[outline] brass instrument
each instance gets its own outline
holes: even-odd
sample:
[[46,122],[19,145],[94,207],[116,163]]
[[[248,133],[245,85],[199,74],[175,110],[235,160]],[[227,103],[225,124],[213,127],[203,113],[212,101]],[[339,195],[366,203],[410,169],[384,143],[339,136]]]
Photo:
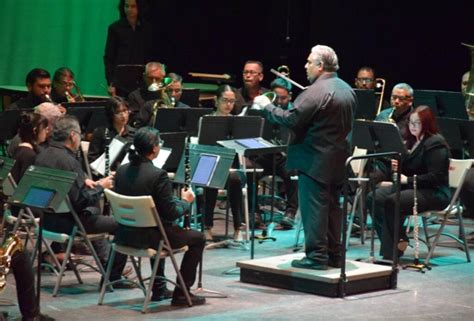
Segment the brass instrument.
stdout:
[[[289,78],[286,74],[273,69],[270,69],[271,72],[277,76],[291,83],[302,90],[304,90],[307,88]],[[277,68],[281,70],[282,67],[286,67],[287,69],[288,75],[289,73],[289,71],[287,66],[281,66]]]
[[285,65],[280,65],[282,66],[279,66],[276,70],[281,74],[289,78],[290,78],[290,69],[289,67]]
[[158,108],[170,108],[174,107],[174,103],[166,92],[168,88],[173,82],[172,78],[168,77],[165,77],[162,82],[158,85],[155,81],[148,87],[148,91],[154,92],[158,92],[159,96],[155,101],[152,107],[152,116],[150,126],[155,126],[157,112]]
[[6,239],[0,248],[0,293],[4,290],[6,286],[6,277],[9,272],[11,263],[11,259],[14,254],[18,251],[23,251],[23,244],[20,239],[17,235],[13,235]]
[[51,99],[50,95],[46,94],[44,96],[46,100],[46,102],[50,102],[53,103],[52,99]]
[[381,111],[381,110],[383,103],[384,94],[386,82],[385,79],[381,78],[376,78],[375,83],[375,93],[376,95],[380,95],[380,99],[377,107],[377,111],[376,115],[378,115]]
[[270,100],[271,103],[274,103],[277,97],[278,97],[276,93],[272,91],[269,91],[262,94],[262,95],[266,97]]
[[72,91],[65,91],[65,95],[68,102],[81,102],[85,101],[85,98],[83,96],[79,87],[75,81],[72,81],[73,87],[71,88],[75,89],[76,93],[75,96]]

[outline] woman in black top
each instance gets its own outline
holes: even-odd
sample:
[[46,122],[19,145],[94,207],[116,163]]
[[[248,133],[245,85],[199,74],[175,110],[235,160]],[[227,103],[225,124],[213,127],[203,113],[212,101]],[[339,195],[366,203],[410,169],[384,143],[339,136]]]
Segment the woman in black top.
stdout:
[[[419,106],[410,115],[406,133],[406,146],[409,151],[407,155],[403,156],[401,166],[401,173],[400,214],[399,236],[394,240],[394,225],[396,194],[391,187],[379,187],[376,192],[374,223],[381,241],[381,254],[384,259],[393,259],[393,243],[398,241],[399,256],[402,255],[408,244],[408,239],[403,226],[405,216],[412,214],[414,202],[414,192],[413,187],[414,175],[416,175],[418,212],[430,210],[441,210],[448,205],[451,195],[448,183],[448,175],[450,151],[445,139],[438,133],[435,118],[431,109],[427,106]],[[392,160],[392,173],[397,170],[398,164],[396,160]]]
[[[131,143],[135,132],[135,129],[127,125],[129,118],[129,110],[127,102],[123,99],[119,97],[114,97],[109,99],[105,107],[105,111],[107,122],[107,126],[99,127],[94,130],[92,139],[89,147],[88,156],[90,162],[92,162],[104,153],[107,145],[111,143],[114,137],[125,140],[126,143]],[[115,170],[127,152],[125,148],[119,155],[114,163],[110,164],[112,170]]]
[[16,161],[11,171],[11,173],[16,183],[18,183],[28,167],[34,163],[36,157],[39,152],[38,144],[44,143],[48,135],[48,119],[41,115],[36,113],[23,113],[21,117],[19,129],[19,134],[21,142],[15,150],[12,156]]

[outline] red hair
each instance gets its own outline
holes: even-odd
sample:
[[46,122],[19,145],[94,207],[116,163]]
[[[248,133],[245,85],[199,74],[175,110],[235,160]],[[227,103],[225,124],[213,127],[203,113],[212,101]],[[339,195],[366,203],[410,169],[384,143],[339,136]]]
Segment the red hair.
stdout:
[[[438,134],[439,132],[436,122],[436,119],[431,108],[426,105],[420,105],[413,110],[410,115],[416,113],[418,114],[421,124],[421,134],[426,138]],[[412,147],[416,140],[416,139],[410,132],[408,128],[409,122],[406,123],[407,128],[406,132],[408,137],[406,137],[407,141],[408,148]]]

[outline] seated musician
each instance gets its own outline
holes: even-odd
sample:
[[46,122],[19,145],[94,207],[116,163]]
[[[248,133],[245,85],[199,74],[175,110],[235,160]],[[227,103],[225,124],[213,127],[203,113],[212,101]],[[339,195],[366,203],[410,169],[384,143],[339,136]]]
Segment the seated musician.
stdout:
[[55,72],[53,76],[52,88],[51,93],[51,100],[58,104],[65,102],[73,102],[82,101],[83,99],[79,94],[75,96],[72,92],[73,88],[77,89],[74,77],[72,70],[67,67],[59,67]]
[[149,88],[153,83],[160,84],[163,80],[166,74],[165,65],[158,62],[148,62],[145,67],[145,71],[143,75],[143,86],[131,92],[128,96],[128,101],[131,115],[130,119],[130,123],[133,123],[135,119],[138,115],[141,109],[146,102],[158,99],[159,97],[157,91],[150,91]]
[[[108,99],[105,108],[105,113],[107,121],[107,125],[105,126],[99,127],[94,130],[88,153],[89,162],[92,162],[102,155],[106,151],[106,146],[110,144],[115,136],[123,140],[127,143],[131,143],[135,132],[135,129],[128,125],[129,117],[129,111],[127,102],[123,99],[117,96]],[[116,160],[115,164],[110,164],[111,170],[115,170],[121,160],[125,157],[126,149]]]
[[49,72],[43,69],[39,68],[32,69],[27,75],[25,83],[26,83],[28,94],[27,96],[13,103],[6,108],[7,110],[26,109],[32,109],[38,105],[42,103],[47,101],[51,101],[50,95],[51,93],[51,79]]
[[[190,248],[184,255],[181,266],[181,272],[188,290],[195,282],[197,266],[201,260],[205,242],[203,234],[194,230],[185,230],[173,223],[177,219],[189,210],[190,203],[194,201],[194,193],[190,190],[181,189],[181,201],[173,197],[171,183],[168,177],[167,172],[154,166],[152,160],[157,157],[160,151],[160,140],[158,130],[150,127],[146,127],[138,129],[133,139],[134,149],[130,150],[129,155],[130,163],[119,167],[115,177],[115,192],[125,195],[132,196],[152,195],[172,247],[179,248],[186,245]],[[158,228],[144,228],[141,233],[137,233],[135,228],[120,225],[115,237],[115,243],[144,248],[157,248],[161,238]],[[176,287],[173,293],[171,305],[183,306],[188,304],[181,289]],[[162,282],[155,280],[152,299],[153,301],[161,300],[161,294]],[[205,304],[205,297],[191,295],[193,305]]]
[[[357,75],[355,79],[355,88],[360,89],[368,89],[375,90],[376,86],[376,81],[375,72],[373,68],[368,66],[363,66],[358,70]],[[384,99],[381,106],[381,110],[385,109],[390,107],[390,104]],[[375,103],[377,109],[380,103],[381,95],[377,95]]]
[[[86,177],[81,164],[77,158],[77,152],[81,142],[81,130],[77,119],[73,116],[65,115],[56,121],[53,130],[52,138],[49,147],[40,152],[35,161],[35,165],[56,169],[74,172],[77,173],[77,177],[68,194],[69,198],[74,209],[82,223],[85,229],[89,233],[114,233],[118,226],[118,224],[112,216],[105,216],[101,215],[99,207],[99,201],[102,196],[104,188],[111,188],[113,184],[113,177],[109,176],[97,181],[93,181]],[[44,228],[55,232],[70,233],[74,225],[74,221],[71,215],[58,215],[45,213],[44,218]],[[98,241],[94,241],[93,244],[102,263],[105,268],[108,257],[108,245],[105,239]],[[113,268],[112,273],[111,280],[115,280],[120,279],[123,265],[126,261],[126,256],[119,254]],[[55,252],[61,250],[54,247]]]
[[[243,203],[242,186],[245,178],[238,173],[240,172],[230,171],[227,185],[228,187],[228,196],[233,217],[234,235],[234,240],[240,241],[242,238],[241,232],[242,226],[242,207]],[[236,99],[236,90],[232,87],[228,85],[221,85],[216,92],[216,110],[210,116],[232,116],[232,111],[234,107]],[[204,212],[205,218],[205,230],[206,240],[211,241],[213,240],[212,229],[213,228],[214,210],[216,205],[218,189],[205,188],[205,208]]]
[[[416,174],[418,212],[430,210],[440,210],[446,207],[450,200],[451,194],[448,184],[448,174],[450,151],[445,139],[438,132],[435,118],[431,109],[427,106],[419,106],[409,114],[409,122],[405,124],[406,128],[404,137],[409,154],[402,157],[401,170],[400,218],[399,234],[394,240],[394,218],[398,213],[394,213],[396,194],[392,187],[378,187],[376,191],[374,220],[375,228],[381,240],[381,254],[383,258],[392,260],[394,242],[398,243],[398,255],[402,256],[408,244],[408,239],[403,226],[404,218],[412,213],[414,202],[413,180]],[[396,160],[392,160],[391,171],[395,172],[399,165]]]
[[264,77],[264,70],[262,62],[250,60],[245,63],[242,73],[243,81],[243,87],[239,88],[237,92],[235,106],[233,114],[237,115],[241,113],[243,107],[247,106],[251,106],[255,97],[269,91],[269,90],[261,85]]
[[178,74],[174,73],[170,73],[166,76],[172,79],[172,83],[168,86],[167,90],[166,90],[171,100],[174,107],[181,108],[190,108],[190,106],[182,102],[181,101],[182,92],[183,86],[182,87],[183,78]]

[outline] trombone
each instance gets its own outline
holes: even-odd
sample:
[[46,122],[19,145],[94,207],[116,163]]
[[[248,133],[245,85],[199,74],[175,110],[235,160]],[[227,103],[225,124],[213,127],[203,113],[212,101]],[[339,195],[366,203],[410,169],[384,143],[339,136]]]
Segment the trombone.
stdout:
[[375,81],[375,93],[376,95],[380,95],[379,103],[378,103],[376,115],[378,115],[381,111],[381,110],[383,103],[384,94],[386,82],[385,79],[381,78],[376,78]]

